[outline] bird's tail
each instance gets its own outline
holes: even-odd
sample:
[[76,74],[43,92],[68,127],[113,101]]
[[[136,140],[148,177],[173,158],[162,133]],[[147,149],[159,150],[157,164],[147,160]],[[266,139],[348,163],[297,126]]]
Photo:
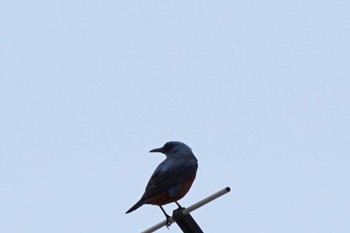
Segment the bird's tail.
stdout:
[[135,210],[144,204],[144,200],[142,199],[140,200],[125,213],[127,214]]

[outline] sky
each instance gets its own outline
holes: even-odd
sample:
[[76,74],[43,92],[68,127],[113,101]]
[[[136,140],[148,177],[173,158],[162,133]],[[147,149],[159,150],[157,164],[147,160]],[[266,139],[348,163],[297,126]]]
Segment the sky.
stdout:
[[[197,177],[190,191],[180,202],[184,206],[188,206],[227,186],[231,187],[231,192],[191,213],[204,232],[268,233],[350,232],[350,143],[350,21],[348,1],[150,1],[40,0],[28,1],[0,1],[0,232],[47,233],[140,232],[164,219],[162,212],[157,206],[146,205],[128,215],[124,213],[142,196],[146,184],[154,169],[165,157],[161,154],[151,154],[147,152],[172,140],[182,141],[190,146],[199,161]],[[174,223],[169,230],[162,228],[157,232],[182,232]],[[177,205],[169,204],[164,207],[169,214]]]

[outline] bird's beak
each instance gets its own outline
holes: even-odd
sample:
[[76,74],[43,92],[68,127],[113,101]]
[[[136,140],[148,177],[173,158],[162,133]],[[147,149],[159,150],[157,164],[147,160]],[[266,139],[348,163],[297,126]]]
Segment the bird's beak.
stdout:
[[161,152],[162,154],[163,150],[163,146],[162,148],[156,148],[149,151],[150,152]]

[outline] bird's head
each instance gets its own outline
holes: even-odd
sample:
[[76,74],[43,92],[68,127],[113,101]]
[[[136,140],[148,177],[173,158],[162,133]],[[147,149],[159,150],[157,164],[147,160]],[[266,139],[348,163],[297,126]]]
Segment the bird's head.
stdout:
[[165,144],[163,147],[150,150],[150,152],[159,152],[164,154],[168,157],[174,156],[178,156],[183,155],[181,156],[189,155],[193,155],[192,152],[191,148],[185,144],[181,142],[175,141],[171,141],[166,143]]

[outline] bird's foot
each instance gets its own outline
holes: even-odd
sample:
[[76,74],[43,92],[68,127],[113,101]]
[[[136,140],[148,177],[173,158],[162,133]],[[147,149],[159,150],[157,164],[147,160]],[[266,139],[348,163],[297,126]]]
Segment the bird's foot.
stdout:
[[172,223],[173,221],[171,217],[167,214],[161,205],[159,205],[159,206],[164,214],[166,218],[166,224],[165,224],[168,229],[169,229],[169,227]]
[[170,226],[173,222],[170,216],[168,215],[166,215],[166,227],[169,229]]

